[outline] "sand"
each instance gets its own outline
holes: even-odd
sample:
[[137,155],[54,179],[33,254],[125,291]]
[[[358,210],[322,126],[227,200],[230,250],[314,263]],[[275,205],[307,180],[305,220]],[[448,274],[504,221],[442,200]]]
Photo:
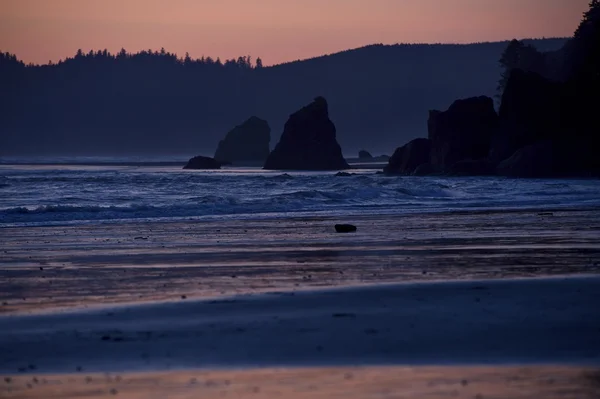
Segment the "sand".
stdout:
[[30,315],[9,315],[0,317],[0,373],[5,376],[0,395],[9,398],[89,398],[115,396],[130,398],[254,397],[263,398],[283,397],[414,398],[424,397],[513,398],[594,398],[600,391],[600,277],[556,277],[469,281],[391,284],[290,293],[239,296],[225,299],[131,305]]
[[[99,304],[181,299],[184,294],[188,299],[276,291],[286,291],[388,282],[425,281],[456,279],[474,279],[600,273],[600,212],[592,210],[533,211],[461,213],[330,218],[308,218],[201,221],[112,223],[72,226],[0,228],[0,313],[31,312],[60,307],[87,306]],[[350,222],[358,226],[358,233],[335,234],[334,223]]]
[[[233,397],[464,398],[598,398],[600,373],[600,216],[597,211],[487,212],[430,215],[230,221],[135,222],[0,229],[0,304],[0,398],[90,398],[99,397],[156,398]],[[357,234],[335,234],[334,223],[351,222],[359,227]]]
[[326,399],[333,398],[370,398],[489,399],[597,399],[600,394],[600,372],[596,369],[584,367],[544,366],[527,367],[505,366],[461,367],[399,367],[361,367],[268,369],[213,371],[191,371],[117,374],[96,374],[84,373],[64,375],[12,376],[10,382],[0,381],[0,397],[10,399],[33,399],[110,398],[149,399],[246,398],[258,399],[279,398],[297,399],[302,398]]
[[250,295],[219,299],[147,304],[34,315],[13,315],[0,318],[0,373],[36,372],[55,373],[82,371],[95,372],[242,367],[302,366],[476,364],[600,364],[600,277],[549,278],[391,284],[290,293]]

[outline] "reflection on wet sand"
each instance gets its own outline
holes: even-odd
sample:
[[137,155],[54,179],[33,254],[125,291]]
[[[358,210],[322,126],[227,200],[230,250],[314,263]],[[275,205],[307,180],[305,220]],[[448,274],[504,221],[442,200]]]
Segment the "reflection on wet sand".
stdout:
[[420,280],[471,279],[594,273],[600,272],[600,211],[594,210],[541,212],[537,211],[454,213],[401,216],[353,217],[351,221],[360,228],[353,234],[336,234],[332,225],[346,220],[322,218],[228,221],[110,224],[17,228],[0,229],[2,258],[0,269],[3,275],[0,312],[33,311],[61,307],[172,299],[271,291],[297,290],[320,287]]

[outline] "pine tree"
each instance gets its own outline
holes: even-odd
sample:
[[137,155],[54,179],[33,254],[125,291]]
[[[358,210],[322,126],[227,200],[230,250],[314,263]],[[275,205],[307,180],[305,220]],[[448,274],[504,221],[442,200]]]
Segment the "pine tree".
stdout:
[[600,0],[592,0],[589,5],[589,10],[585,12],[581,22],[574,34],[568,55],[569,59],[568,72],[568,77],[586,80],[598,84],[600,80]]

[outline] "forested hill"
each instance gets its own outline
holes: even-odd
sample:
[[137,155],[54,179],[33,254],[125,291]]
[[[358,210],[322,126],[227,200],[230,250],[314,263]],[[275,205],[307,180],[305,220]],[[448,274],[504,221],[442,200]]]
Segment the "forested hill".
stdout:
[[[77,54],[57,64],[26,66],[11,54],[0,54],[0,84],[2,88],[0,108],[0,155],[60,154],[65,155],[182,154],[212,154],[218,142],[228,130],[252,115],[267,119],[273,131],[272,146],[278,139],[288,115],[320,94],[328,99],[331,116],[337,127],[339,140],[346,154],[352,154],[362,147],[377,153],[388,152],[414,137],[425,135],[428,109],[445,108],[458,98],[484,94],[494,96],[502,70],[498,61],[509,42],[496,42],[465,45],[374,45],[325,56],[268,67],[245,56],[224,62],[207,58],[195,60],[188,57],[180,58],[165,51],[130,54],[124,51],[114,55],[104,51]],[[543,51],[560,49],[567,39],[541,39],[524,41]]]

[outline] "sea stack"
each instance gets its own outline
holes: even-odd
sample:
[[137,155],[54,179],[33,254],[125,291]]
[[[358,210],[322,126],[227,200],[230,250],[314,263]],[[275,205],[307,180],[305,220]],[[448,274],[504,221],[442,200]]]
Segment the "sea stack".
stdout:
[[397,148],[385,167],[384,168],[384,173],[389,174],[403,174],[408,175],[413,174],[416,169],[420,166],[429,163],[431,150],[431,140],[424,138],[418,138],[413,140],[401,147]]
[[349,166],[343,157],[341,148],[336,139],[336,127],[329,118],[327,101],[322,97],[316,97],[314,101],[290,116],[284,127],[284,131],[278,143],[265,162],[264,169],[277,170],[337,170],[348,169]]
[[241,124],[237,126],[228,132],[224,139],[220,141],[214,157],[218,161],[222,163],[227,163],[236,164],[248,162],[259,162],[263,164],[269,155],[270,134],[271,130],[266,120],[253,116]]
[[480,160],[486,158],[490,151],[492,138],[498,127],[498,116],[494,108],[493,100],[485,96],[456,100],[447,111],[432,110],[429,115],[428,126],[428,133],[431,144],[430,161],[434,168],[441,172],[448,172],[454,163],[465,160]]
[[201,170],[206,169],[221,169],[221,164],[213,158],[202,156],[197,156],[190,159],[187,164],[182,169],[197,169]]
[[360,150],[358,154],[358,158],[362,160],[372,160],[373,158],[373,156],[368,151],[364,150]]

